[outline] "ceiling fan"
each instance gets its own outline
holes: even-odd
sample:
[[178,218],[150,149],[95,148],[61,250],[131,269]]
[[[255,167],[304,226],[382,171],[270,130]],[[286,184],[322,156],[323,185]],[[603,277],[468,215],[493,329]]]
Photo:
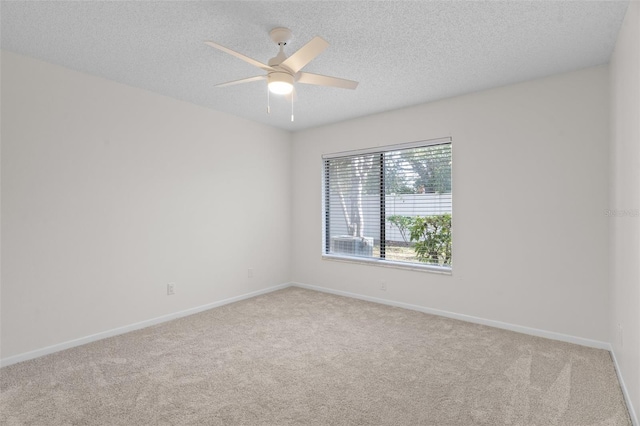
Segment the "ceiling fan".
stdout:
[[289,29],[280,27],[270,30],[270,37],[279,47],[279,53],[265,64],[240,53],[211,41],[205,41],[205,44],[234,56],[265,71],[266,75],[255,76],[219,84],[214,87],[222,87],[263,80],[267,81],[268,88],[271,93],[283,95],[291,95],[294,90],[294,83],[298,83],[349,89],[356,89],[358,82],[340,78],[305,72],[300,70],[328,47],[329,43],[319,36],[315,37],[297,51],[288,57],[283,50],[284,46],[292,39],[292,33]]

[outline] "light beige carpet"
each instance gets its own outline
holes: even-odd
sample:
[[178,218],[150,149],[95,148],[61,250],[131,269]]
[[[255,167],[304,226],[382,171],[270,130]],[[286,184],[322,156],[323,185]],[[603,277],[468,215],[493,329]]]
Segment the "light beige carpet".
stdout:
[[608,352],[420,313],[298,288],[289,288],[177,320],[0,369],[0,425],[413,425],[608,425],[631,425]]

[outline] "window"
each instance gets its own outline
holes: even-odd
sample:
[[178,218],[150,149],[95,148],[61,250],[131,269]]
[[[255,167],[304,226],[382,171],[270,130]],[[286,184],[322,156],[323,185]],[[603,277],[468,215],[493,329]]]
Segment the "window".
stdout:
[[452,219],[452,189],[451,169],[452,161],[451,138],[425,141],[365,150],[324,155],[324,186],[323,255],[327,257],[446,271],[451,271],[452,259],[451,227]]

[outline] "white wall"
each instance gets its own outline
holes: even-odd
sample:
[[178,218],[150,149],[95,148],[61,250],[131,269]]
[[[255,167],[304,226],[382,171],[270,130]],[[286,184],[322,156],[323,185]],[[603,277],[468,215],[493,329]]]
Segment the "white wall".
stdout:
[[[640,2],[631,1],[611,61],[611,140],[611,172],[610,209],[633,213],[640,209]],[[636,411],[640,410],[640,216],[613,216],[609,219],[611,238],[610,256],[611,262],[611,334],[614,353],[630,399]],[[619,326],[623,328],[620,336]]]
[[[2,308],[2,358],[8,357],[257,290],[289,281],[290,199],[290,133],[4,51],[2,55]],[[176,282],[176,296],[166,296],[166,283]],[[233,209],[218,204],[220,199],[233,200]],[[254,268],[254,278],[248,279],[247,268]]]
[[[634,407],[640,407],[640,265],[640,219],[605,217],[605,209],[639,209],[640,189],[640,13],[638,3],[632,1],[611,63],[611,187],[609,177],[608,67],[599,67],[372,116],[293,134],[293,138],[286,132],[11,53],[2,51],[2,180],[1,359],[283,283],[293,281],[601,341],[611,342]],[[454,137],[454,272],[451,276],[321,260],[321,154],[433,138]],[[165,293],[167,281],[177,282],[177,295],[168,297]],[[233,209],[218,205],[220,199],[234,200]],[[618,323],[624,328],[623,345],[618,339]],[[247,279],[247,268],[254,268],[254,279]],[[387,291],[380,291],[380,281],[387,282]]]
[[[605,342],[609,342],[608,281],[608,224],[604,212],[608,204],[608,68],[603,66],[362,118],[296,133],[293,139],[293,184],[292,277],[295,282],[405,303]],[[453,137],[453,272],[452,276],[333,261],[321,259],[321,154],[442,137]],[[380,289],[380,281],[387,281],[387,292]]]

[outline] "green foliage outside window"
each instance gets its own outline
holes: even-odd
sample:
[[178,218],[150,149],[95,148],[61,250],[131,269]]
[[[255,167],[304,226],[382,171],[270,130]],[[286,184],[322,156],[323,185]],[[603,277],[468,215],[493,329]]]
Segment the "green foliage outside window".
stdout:
[[441,214],[443,215],[419,216],[413,217],[397,215],[387,217],[388,222],[394,224],[399,230],[406,244],[412,242],[418,261],[430,264],[435,264],[443,266],[451,266],[452,256],[451,227],[451,214]]

